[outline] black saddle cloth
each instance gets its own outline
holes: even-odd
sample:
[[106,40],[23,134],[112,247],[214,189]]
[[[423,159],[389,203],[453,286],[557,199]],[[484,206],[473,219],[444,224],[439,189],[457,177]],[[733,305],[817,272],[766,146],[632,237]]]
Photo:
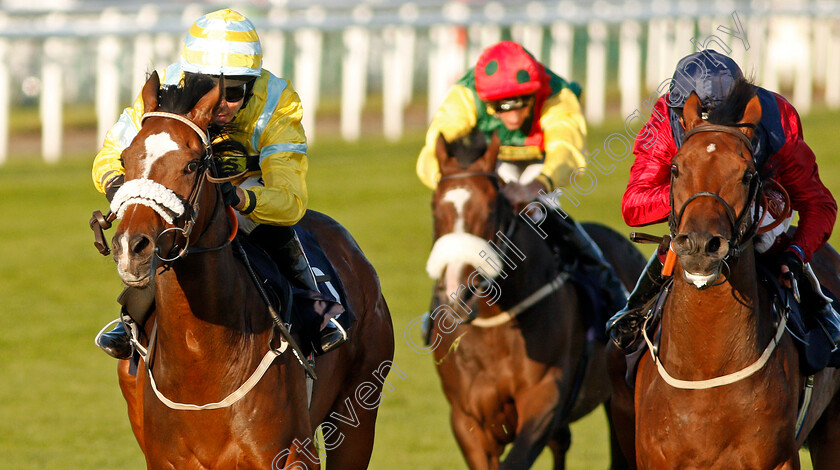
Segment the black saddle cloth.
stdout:
[[[808,305],[812,299],[802,298],[803,304],[797,303],[790,291],[779,284],[778,278],[769,267],[759,262],[759,275],[762,283],[766,286],[773,296],[774,307],[780,314],[786,311],[789,315],[787,329],[794,339],[799,349],[800,367],[805,375],[810,375],[826,367],[840,367],[840,349],[832,351],[833,346],[827,336],[813,317],[806,312],[813,307]],[[836,311],[840,306],[837,297],[823,285],[821,290],[832,299],[832,306]],[[805,279],[799,282],[807,282]]]
[[547,240],[546,241],[555,252],[558,272],[568,272],[570,276],[570,281],[576,286],[580,301],[580,309],[583,323],[587,330],[587,337],[596,339],[605,344],[607,338],[605,327],[607,321],[614,314],[601,285],[601,273],[599,267],[588,265],[581,260],[580,256],[572,246],[562,241]]
[[296,231],[315,275],[320,292],[311,291],[293,286],[282,274],[275,261],[257,245],[244,236],[238,237],[252,266],[263,284],[271,293],[272,302],[292,333],[300,333],[302,341],[301,348],[306,355],[314,351],[310,343],[319,341],[321,329],[331,318],[335,318],[345,329],[349,329],[356,319],[346,302],[346,295],[340,278],[322,248],[312,234],[299,227],[295,226]]

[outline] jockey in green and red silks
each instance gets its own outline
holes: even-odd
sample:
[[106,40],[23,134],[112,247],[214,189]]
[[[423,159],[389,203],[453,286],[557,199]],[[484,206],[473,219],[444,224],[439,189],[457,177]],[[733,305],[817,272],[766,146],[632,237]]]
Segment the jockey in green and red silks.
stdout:
[[[417,173],[422,182],[430,188],[434,189],[440,176],[435,153],[435,141],[440,134],[449,142],[465,136],[477,127],[488,135],[497,131],[501,145],[498,161],[514,163],[521,167],[525,164],[539,164],[539,171],[523,172],[523,176],[539,181],[546,193],[568,184],[570,176],[575,169],[587,166],[581,151],[587,131],[579,100],[581,89],[577,82],[568,82],[545,67],[520,45],[510,41],[503,41],[487,49],[474,67],[452,87],[434,116],[427,133],[426,141],[417,163]],[[519,126],[511,129],[506,126],[499,116],[507,111],[513,111],[527,107],[529,111]],[[507,178],[503,164],[500,176]],[[519,180],[526,184],[532,181]]]
[[[790,219],[755,242],[756,251],[774,259],[780,272],[793,272],[797,278],[802,277],[801,287],[811,291],[812,297],[822,297],[818,282],[807,264],[816,251],[827,242],[832,232],[837,210],[835,199],[820,179],[815,155],[804,140],[802,125],[796,109],[781,95],[760,87],[754,87],[762,108],[761,120],[755,129],[753,143],[755,164],[762,178],[776,180],[789,194],[792,209],[799,213],[799,224],[793,236],[789,237],[785,232],[790,223]],[[635,160],[631,168],[627,188],[622,200],[622,215],[629,226],[640,226],[666,221],[671,211],[670,203],[671,161],[681,147],[685,131],[682,121],[683,104],[692,92],[697,93],[706,114],[723,103],[732,85],[744,77],[740,67],[730,58],[713,50],[705,50],[688,55],[680,60],[670,82],[669,91],[653,105],[651,116],[636,138],[633,149]],[[641,308],[657,291],[662,282],[660,257],[654,256],[649,262],[626,306],[611,319],[607,326],[613,339],[620,348],[628,350],[638,339],[638,326],[644,313]],[[840,344],[840,320],[829,304],[820,300],[821,309],[813,309],[816,317],[835,345]],[[773,221],[765,219],[765,225]]]
[[[516,208],[532,202],[539,197],[557,199],[552,191],[569,184],[574,171],[587,165],[582,151],[587,130],[579,101],[581,89],[577,83],[567,81],[548,69],[519,44],[511,41],[502,41],[484,50],[473,69],[452,86],[433,118],[417,163],[417,175],[424,184],[434,189],[441,177],[435,150],[439,136],[452,143],[478,130],[488,136],[494,133],[499,137],[500,143],[496,173],[504,183],[500,190]],[[578,224],[560,210],[551,210],[541,226],[548,235],[547,241],[555,248],[567,247],[577,254],[584,268],[591,268],[599,279],[609,309],[622,307],[627,295],[621,283],[599,249]]]

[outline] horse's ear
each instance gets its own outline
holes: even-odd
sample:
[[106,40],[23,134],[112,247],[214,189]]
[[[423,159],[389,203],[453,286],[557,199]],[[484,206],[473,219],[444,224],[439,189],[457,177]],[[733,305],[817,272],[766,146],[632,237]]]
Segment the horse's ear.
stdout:
[[498,155],[500,147],[500,140],[496,131],[492,135],[489,147],[482,158],[486,163],[486,171],[491,173],[495,172],[497,160]]
[[212,119],[214,110],[222,97],[225,84],[224,76],[220,76],[217,86],[212,89],[203,96],[189,113],[187,113],[187,117],[202,129],[206,129]]
[[445,139],[442,134],[438,134],[435,150],[440,172],[442,174],[446,174],[449,168],[454,160],[449,154],[447,148],[447,143]]
[[149,77],[141,92],[141,96],[144,104],[144,113],[152,112],[158,108],[158,94],[160,87],[160,80],[157,71],[154,71]]
[[704,122],[701,116],[702,108],[699,96],[693,91],[686,101],[683,108],[683,119],[686,132],[696,127]]
[[761,105],[758,97],[756,94],[748,103],[745,109],[741,122],[751,124],[753,125],[749,127],[742,127],[741,129],[748,138],[752,139],[754,134],[754,126],[758,125],[761,119],[762,113]]

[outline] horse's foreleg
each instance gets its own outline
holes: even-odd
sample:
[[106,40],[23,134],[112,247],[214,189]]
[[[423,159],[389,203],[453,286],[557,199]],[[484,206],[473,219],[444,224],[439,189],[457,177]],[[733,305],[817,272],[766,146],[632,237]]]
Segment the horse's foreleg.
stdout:
[[565,470],[565,457],[571,445],[571,432],[569,426],[567,425],[559,428],[554,434],[550,440],[549,443],[554,459],[554,470]]
[[[612,400],[608,400],[604,405],[608,421],[610,433],[610,441],[611,461],[610,470],[635,470],[635,449],[631,446],[632,442],[627,443],[632,452],[631,456],[633,460],[628,460],[621,446],[621,442],[618,435],[618,431],[616,428],[616,424],[613,419],[613,413]],[[633,426],[633,420],[626,425]]]
[[608,372],[612,384],[613,392],[611,399],[605,405],[609,422],[612,454],[612,470],[635,469],[636,454],[635,449],[635,407],[634,390],[626,383],[625,376],[627,367],[624,355],[610,340],[607,346],[607,360]]
[[138,442],[140,449],[145,453],[145,448],[143,436],[143,416],[142,403],[139,399],[141,393],[138,387],[137,377],[129,373],[130,360],[120,360],[118,363],[118,375],[119,383],[122,393],[127,404],[128,414],[132,430]]
[[453,404],[451,412],[451,424],[457,441],[469,468],[473,470],[495,470],[498,466],[498,454],[493,447],[487,440],[487,436],[481,424],[471,416],[462,411],[458,406]]
[[500,464],[500,469],[513,469],[530,468],[550,439],[558,424],[558,414],[560,406],[560,394],[556,383],[553,378],[548,378],[538,386],[531,388],[528,392],[517,397],[516,402],[518,421],[515,440],[511,449],[504,461]]
[[808,436],[807,441],[814,470],[835,469],[840,463],[840,427],[836,426],[840,418],[840,392],[833,397],[833,398]]

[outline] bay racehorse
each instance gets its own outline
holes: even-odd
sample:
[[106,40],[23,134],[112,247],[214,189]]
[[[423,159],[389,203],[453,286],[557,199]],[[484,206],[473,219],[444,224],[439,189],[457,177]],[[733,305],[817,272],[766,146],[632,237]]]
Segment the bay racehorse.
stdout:
[[[430,341],[443,389],[451,407],[451,425],[465,459],[472,470],[529,468],[547,444],[552,449],[556,469],[565,468],[565,455],[571,440],[569,424],[587,414],[610,398],[610,385],[606,370],[603,343],[588,336],[583,316],[591,314],[579,290],[560,267],[551,248],[525,219],[519,217],[502,193],[495,170],[499,145],[496,137],[488,146],[482,134],[483,151],[466,144],[465,154],[451,155],[442,137],[438,139],[436,152],[442,176],[432,198],[435,243],[426,268],[435,280],[434,311]],[[629,287],[644,266],[644,259],[625,239],[606,227],[588,224],[587,230],[616,268],[621,279]],[[613,452],[615,468],[623,468],[621,452]],[[504,461],[499,461],[507,445],[512,443]]]
[[141,360],[135,377],[129,373],[129,361],[120,361],[118,372],[132,427],[149,468],[209,469],[236,468],[319,468],[313,436],[316,426],[323,425],[328,469],[366,469],[372,450],[378,402],[393,355],[394,346],[391,319],[374,270],[348,232],[330,217],[309,210],[299,224],[317,237],[346,286],[347,304],[357,317],[351,340],[339,349],[318,358],[310,408],[307,403],[307,387],[304,369],[270,317],[266,305],[230,242],[236,230],[235,218],[223,203],[219,186],[210,181],[213,162],[207,128],[224,89],[224,78],[200,91],[171,87],[162,91],[155,72],[142,89],[146,112],[139,133],[122,155],[126,173],[126,184],[133,192],[121,211],[122,220],[113,238],[115,262],[125,285],[155,290],[155,309],[141,334],[150,361]]
[[[811,403],[798,430],[797,417],[809,379],[801,372],[797,349],[790,334],[785,334],[785,322],[774,314],[770,293],[759,282],[752,238],[756,231],[756,213],[752,210],[761,184],[753,161],[751,139],[761,116],[761,106],[752,86],[746,81],[735,84],[725,104],[708,115],[708,121],[701,118],[699,98],[693,93],[684,106],[685,137],[683,145],[672,161],[670,223],[676,260],[671,291],[662,309],[660,330],[646,336],[649,346],[659,338],[654,355],[651,347],[639,361],[634,392],[625,384],[625,358],[614,350],[609,353],[611,375],[614,385],[614,417],[623,448],[640,469],[799,469],[798,450],[807,440],[815,469],[836,469],[840,463],[840,397],[840,374],[836,368],[825,368],[813,377]],[[816,253],[812,265],[820,278],[833,292],[840,292],[840,256],[828,244]]]

